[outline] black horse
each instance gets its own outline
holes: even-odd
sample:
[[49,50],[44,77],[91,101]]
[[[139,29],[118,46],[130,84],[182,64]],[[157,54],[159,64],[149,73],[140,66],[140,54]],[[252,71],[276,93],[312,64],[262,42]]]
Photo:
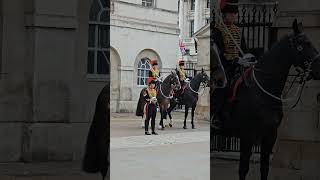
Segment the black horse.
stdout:
[[[163,119],[166,119],[166,114],[170,103],[170,99],[172,99],[172,95],[174,91],[179,90],[181,87],[177,74],[175,72],[171,72],[164,80],[162,83],[160,83],[157,89],[157,98],[160,109],[161,119],[160,118],[159,129],[164,129],[165,125],[164,127]],[[146,88],[144,88],[140,93],[140,95],[137,106],[136,112],[136,116],[141,116],[143,119],[144,111],[144,106],[146,103],[144,100],[143,96],[143,92],[144,92]],[[144,119],[141,120],[144,121]]]
[[249,75],[246,79],[247,83],[243,83],[239,88],[237,97],[233,104],[227,104],[224,106],[223,127],[219,130],[210,131],[215,134],[240,137],[240,152],[239,175],[239,180],[245,180],[247,174],[249,169],[249,162],[252,152],[253,144],[261,144],[260,161],[260,166],[261,180],[267,180],[269,169],[269,157],[271,153],[277,137],[277,131],[283,116],[283,111],[281,95],[286,83],[290,68],[293,66],[303,71],[301,78],[304,82],[311,79],[320,79],[320,62],[319,53],[314,47],[307,37],[302,31],[302,23],[298,23],[296,19],[293,24],[293,33],[283,38],[272,47],[259,61],[253,68]]
[[177,104],[181,105],[185,105],[185,116],[183,129],[187,129],[186,122],[186,120],[188,116],[188,112],[190,107],[192,108],[191,115],[191,119],[192,129],[194,129],[195,128],[194,123],[194,112],[197,104],[200,87],[202,83],[204,89],[209,83],[209,78],[208,76],[203,69],[202,69],[200,73],[196,74],[194,78],[189,82],[187,82],[186,87],[182,95],[181,99],[178,103],[173,99],[170,100],[170,106],[167,111],[168,115],[169,115],[170,121],[169,126],[172,127],[172,118],[171,111],[175,108]]
[[110,164],[109,158],[110,130],[110,101],[110,87],[108,83],[102,90],[99,95],[96,102],[95,111],[92,123],[88,134],[85,152],[83,163],[82,167],[85,172],[92,173],[96,173],[100,172],[104,180],[109,170]]

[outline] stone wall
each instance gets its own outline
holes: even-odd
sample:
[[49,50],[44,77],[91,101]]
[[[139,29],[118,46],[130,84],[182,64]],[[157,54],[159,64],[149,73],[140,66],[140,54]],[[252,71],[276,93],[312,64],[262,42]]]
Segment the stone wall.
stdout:
[[[320,85],[319,81],[311,81],[307,83],[302,95],[301,101],[295,109],[287,109],[283,121],[279,130],[279,136],[277,144],[275,148],[275,154],[273,164],[274,167],[279,167],[285,169],[297,170],[297,175],[303,179],[307,179],[307,176],[311,176],[320,175],[317,169],[320,164],[320,143],[319,110],[319,89]],[[320,46],[320,38],[319,34],[320,28],[319,16],[320,8],[320,2],[315,0],[308,1],[308,4],[297,0],[291,1],[283,0],[279,2],[279,13],[274,26],[277,28],[279,38],[288,33],[290,33],[293,20],[296,18],[300,21],[302,21],[304,26],[304,32],[308,35],[310,39],[319,50]]]
[[110,33],[111,35],[110,44],[113,49],[119,56],[117,57],[114,56],[110,58],[118,58],[120,62],[115,62],[115,59],[111,59],[111,63],[118,64],[117,72],[115,65],[110,65],[116,69],[112,69],[111,74],[118,74],[118,79],[112,77],[113,82],[119,82],[117,83],[111,83],[112,93],[115,95],[120,95],[117,97],[113,97],[111,105],[112,112],[135,112],[140,92],[144,86],[137,85],[138,72],[137,71],[138,63],[142,58],[147,57],[157,59],[159,64],[160,70],[165,73],[175,68],[178,57],[178,35],[179,31],[177,23],[178,19],[177,4],[170,1],[158,1],[157,8],[148,8],[135,4],[135,1],[126,2],[118,1],[114,1],[114,12],[111,16],[111,22]]
[[[203,68],[206,72],[209,77],[210,75],[210,25],[206,26],[197,34],[195,36],[198,42],[197,64],[197,69],[200,70]],[[206,88],[203,93],[199,98],[196,109],[196,119],[201,120],[210,120],[210,93],[209,95],[210,88]]]
[[0,162],[28,161],[70,161],[82,159],[87,133],[93,113],[95,101],[102,85],[90,86],[86,77],[88,20],[91,1],[79,1],[75,0],[67,1],[58,0],[53,2],[48,0],[38,1],[2,0],[3,31],[2,52],[3,71],[8,73],[0,78],[0,127],[1,131]]

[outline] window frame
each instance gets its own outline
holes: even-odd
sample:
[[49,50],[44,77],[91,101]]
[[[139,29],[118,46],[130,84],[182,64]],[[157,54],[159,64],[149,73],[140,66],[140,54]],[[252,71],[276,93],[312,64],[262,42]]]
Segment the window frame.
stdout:
[[[144,7],[151,8],[155,7],[155,0],[142,0],[141,3],[142,1],[141,5]],[[150,4],[151,2],[151,6]]]
[[194,33],[194,20],[190,20],[190,28],[189,26],[190,30],[189,28],[190,32],[190,37],[192,37]]
[[[138,87],[143,87],[147,86],[147,80],[149,76],[149,69],[151,68],[150,65],[150,63],[149,65],[145,59],[147,58],[141,58],[138,63],[137,66],[137,80],[136,78],[137,82],[136,83]],[[146,76],[140,76],[139,71],[140,73],[140,70],[144,71],[144,75]],[[140,67],[140,63],[145,66],[145,68],[142,68]],[[140,84],[141,80],[142,77],[144,84]],[[144,60],[146,61],[142,64],[142,61]]]
[[191,0],[190,3],[190,10],[193,11],[195,10],[195,0]]
[[210,18],[206,18],[206,24],[210,23]]
[[[99,39],[100,28],[104,26],[109,26],[111,25],[107,22],[101,20],[102,13],[106,12],[108,13],[107,7],[103,7],[103,3],[100,1],[104,1],[102,0],[97,0],[99,4],[100,8],[100,10],[94,13],[97,13],[97,19],[93,21],[89,19],[88,25],[89,23],[88,29],[89,29],[90,26],[94,26],[94,34],[93,39],[94,37],[94,42],[93,46],[89,46],[91,45],[89,44],[91,35],[89,30],[88,30],[88,34],[87,55],[87,67],[86,71],[88,79],[94,81],[105,81],[109,79],[110,77],[110,60],[107,54],[110,54],[110,50],[107,44],[107,47],[101,47],[101,42]],[[98,71],[98,54],[101,52],[105,58],[107,65],[107,69],[106,74],[99,74]],[[88,70],[89,64],[89,52],[93,52],[94,54],[93,61],[93,73],[89,73],[89,68]],[[111,32],[107,33],[107,39],[109,38],[110,40],[110,33]]]

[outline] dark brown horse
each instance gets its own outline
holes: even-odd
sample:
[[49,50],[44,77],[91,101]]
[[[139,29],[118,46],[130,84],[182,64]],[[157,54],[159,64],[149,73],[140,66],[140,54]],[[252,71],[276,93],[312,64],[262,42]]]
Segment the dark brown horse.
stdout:
[[243,83],[239,89],[236,101],[232,104],[226,103],[223,109],[223,115],[218,117],[222,118],[223,126],[221,130],[211,130],[211,133],[228,136],[235,136],[240,137],[240,152],[239,175],[239,180],[245,180],[247,174],[249,169],[249,162],[252,152],[253,144],[261,144],[260,161],[260,166],[261,180],[267,180],[269,169],[269,159],[274,145],[277,138],[277,131],[283,116],[283,100],[281,97],[291,67],[295,67],[301,69],[302,73],[300,74],[303,84],[311,78],[316,79],[320,79],[320,60],[319,53],[315,48],[307,37],[302,31],[302,23],[298,24],[296,19],[293,24],[293,33],[283,38],[278,42],[260,59],[251,72],[250,76],[247,79],[247,83]]
[[[169,107],[170,101],[173,97],[172,95],[174,90],[179,90],[181,87],[177,74],[175,72],[171,72],[164,80],[165,81],[161,82],[157,89],[157,98],[160,110],[160,112],[161,116],[159,126],[160,129],[164,129],[165,126],[162,119],[166,119],[166,114]],[[136,113],[137,116],[141,116],[143,119],[143,113],[144,113],[143,109],[146,102],[144,100],[143,96],[143,92],[147,88],[144,88],[140,93],[140,95],[137,106]]]

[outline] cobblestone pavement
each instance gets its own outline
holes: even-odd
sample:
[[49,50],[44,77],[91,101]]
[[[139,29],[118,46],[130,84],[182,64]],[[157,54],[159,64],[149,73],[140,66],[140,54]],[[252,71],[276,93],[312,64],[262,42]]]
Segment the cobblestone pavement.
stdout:
[[139,148],[156,146],[165,145],[175,145],[188,143],[199,142],[206,142],[210,141],[210,132],[206,131],[202,131],[204,132],[191,132],[179,133],[163,134],[155,136],[135,136],[123,137],[111,138],[111,149],[130,148]]
[[[183,114],[175,113],[173,117],[176,117],[173,128],[167,128],[163,131],[158,130],[159,135],[144,136],[144,131],[141,127],[141,119],[134,117],[123,117],[119,115],[114,115],[111,121],[111,180],[135,179],[144,180],[203,180],[210,179],[210,141],[209,122],[195,121],[196,129],[189,129],[185,130],[182,128],[183,124]],[[189,121],[189,127],[191,126]]]

